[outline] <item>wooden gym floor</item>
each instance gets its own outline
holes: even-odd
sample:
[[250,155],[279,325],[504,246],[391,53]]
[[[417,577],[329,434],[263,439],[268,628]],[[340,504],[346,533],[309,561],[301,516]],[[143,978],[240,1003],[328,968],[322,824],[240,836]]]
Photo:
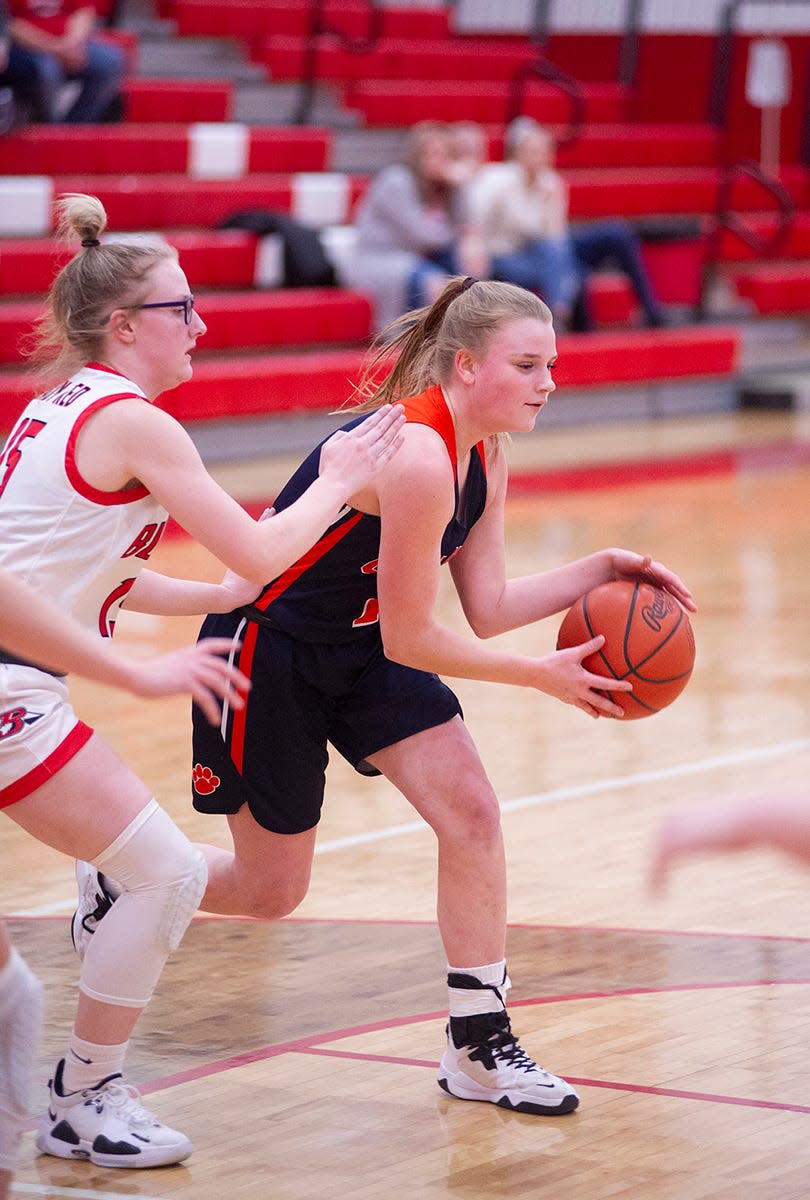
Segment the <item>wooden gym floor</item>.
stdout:
[[[275,925],[199,917],[170,963],[132,1044],[129,1073],[161,1117],[190,1133],[196,1149],[186,1165],[150,1171],[113,1171],[37,1156],[28,1132],[13,1196],[311,1200],[330,1194],[352,1200],[571,1197],[685,1200],[796,1200],[807,1197],[810,1126],[810,873],[768,851],[698,860],[677,871],[664,898],[652,899],[646,887],[647,850],[662,816],[673,806],[784,787],[806,788],[810,769],[810,415],[797,414],[703,418],[541,433],[513,444],[516,475],[534,474],[529,487],[515,486],[508,513],[509,573],[541,569],[611,543],[651,552],[681,571],[696,595],[698,659],[692,683],[672,708],[642,723],[596,722],[539,694],[466,682],[457,685],[467,719],[501,799],[510,868],[510,957],[512,1021],[527,1050],[582,1091],[580,1112],[554,1121],[450,1099],[434,1083],[444,1035],[444,960],[434,920],[435,858],[432,836],[386,782],[363,780],[334,759],[311,891],[295,917]],[[47,1073],[62,1050],[72,1015],[77,971],[65,919],[73,908],[72,864],[28,839],[0,821],[0,903],[17,943],[46,984],[49,1007],[31,1116],[42,1109]],[[112,741],[192,838],[228,845],[225,821],[193,814],[187,792],[191,738],[185,700],[145,704],[79,681],[72,685],[76,708]],[[119,622],[120,641],[143,653],[193,638],[198,622],[129,616]],[[290,464],[275,461],[220,469],[224,485],[251,506],[270,499]],[[217,577],[216,564],[185,538],[165,539],[153,564],[160,570]],[[501,639],[538,655],[554,647],[556,619]],[[559,491],[549,471],[595,463],[590,485]],[[441,601],[447,621],[461,621],[448,579]]]

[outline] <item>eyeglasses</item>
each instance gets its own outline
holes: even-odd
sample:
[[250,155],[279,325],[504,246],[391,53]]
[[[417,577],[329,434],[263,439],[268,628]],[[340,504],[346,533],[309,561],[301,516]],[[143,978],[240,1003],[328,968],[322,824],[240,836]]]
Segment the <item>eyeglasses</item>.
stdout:
[[147,303],[127,307],[142,309],[181,309],[182,307],[185,325],[190,325],[194,309],[195,299],[194,295],[190,295],[181,300],[174,301]]
[[[184,322],[186,326],[190,325],[194,309],[195,299],[194,295],[190,295],[180,300],[175,301],[157,302],[120,306],[129,310],[142,309],[183,309]],[[106,324],[112,314],[108,314],[100,324]]]

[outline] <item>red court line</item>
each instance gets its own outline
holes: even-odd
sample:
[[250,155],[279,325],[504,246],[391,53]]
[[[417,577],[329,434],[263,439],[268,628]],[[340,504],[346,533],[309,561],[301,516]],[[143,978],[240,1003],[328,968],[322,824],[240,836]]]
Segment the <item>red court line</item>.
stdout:
[[[628,1083],[621,1081],[611,1081],[572,1076],[566,1073],[566,1081],[574,1085],[693,1100],[712,1103],[804,1113],[810,1113],[810,1106],[732,1096]],[[324,1049],[313,1047],[301,1052],[318,1056],[335,1057],[368,1062],[413,1066],[437,1069],[439,1062]]]
[[666,480],[695,478],[744,470],[760,470],[802,465],[810,461],[810,443],[782,441],[735,448],[700,451],[685,455],[585,464],[539,471],[520,471],[509,475],[509,496],[516,496],[543,492],[599,489],[645,483],[657,483]]
[[[443,1011],[413,1014],[341,1029],[308,1035],[302,1038],[275,1044],[192,1067],[143,1085],[140,1090],[145,1094],[166,1089],[290,1053],[310,1052],[324,1044],[373,1033],[431,1021],[446,1021],[448,1015]],[[787,986],[810,985],[810,976],[792,979],[760,978],[748,980],[665,985],[658,987],[633,987],[536,997],[510,1002],[511,1008],[628,996],[665,994],[688,991],[718,990],[783,985]]]
[[[316,1034],[264,1047],[200,1065],[139,1085],[141,1095],[151,1094],[291,1053],[303,1053],[353,1057],[366,1061],[379,1061],[424,1066],[434,1068],[439,1064],[431,1061],[340,1051],[324,1044],[372,1033],[432,1021],[446,1022],[447,1015],[444,1011],[414,1014]],[[680,984],[651,987],[628,988],[537,997],[513,1001],[510,1008],[627,996],[664,994],[678,992],[783,985],[810,985],[810,978],[782,979],[762,978],[732,982]],[[747,1106],[810,1113],[810,1106],[799,1106],[786,1103],[681,1091],[623,1082],[572,1078],[574,1084]],[[26,1129],[36,1129],[38,1120],[27,1123]]]
[[[728,939],[734,941],[754,941],[810,944],[810,936],[765,934],[741,931],[689,930],[682,929],[553,924],[528,922],[509,922],[507,929],[545,930],[576,933],[616,933],[637,936],[652,936],[682,938]],[[404,926],[438,928],[437,921],[432,919],[330,917],[299,917],[293,915],[269,922],[262,918],[227,914],[197,913],[192,923],[243,922],[268,924],[357,925]],[[23,922],[56,921],[68,921],[68,914],[34,914],[16,913],[12,910],[1,915],[6,919]]]
[[[691,938],[718,938],[738,940],[774,941],[804,944],[810,942],[810,937],[795,935],[771,935],[739,931],[691,930],[558,924],[527,922],[509,922],[507,929],[522,929],[598,933],[610,933]],[[299,917],[293,915],[281,919],[286,924],[344,924],[396,926],[407,925],[438,928],[438,922],[434,919],[328,917]],[[195,920],[211,920],[254,919],[246,918],[219,917],[215,914],[198,914]]]

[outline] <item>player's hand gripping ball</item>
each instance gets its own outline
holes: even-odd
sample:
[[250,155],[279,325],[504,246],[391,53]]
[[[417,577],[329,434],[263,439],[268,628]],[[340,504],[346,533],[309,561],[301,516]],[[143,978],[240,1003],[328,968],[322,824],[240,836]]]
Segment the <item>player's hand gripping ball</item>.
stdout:
[[582,644],[600,633],[606,641],[599,651],[583,660],[585,669],[610,679],[629,680],[633,686],[632,692],[604,690],[625,711],[625,720],[647,717],[670,705],[685,688],[691,675],[695,658],[695,641],[688,615],[670,593],[647,582],[619,580],[599,585],[576,601],[564,618],[558,634],[557,648],[562,649]]

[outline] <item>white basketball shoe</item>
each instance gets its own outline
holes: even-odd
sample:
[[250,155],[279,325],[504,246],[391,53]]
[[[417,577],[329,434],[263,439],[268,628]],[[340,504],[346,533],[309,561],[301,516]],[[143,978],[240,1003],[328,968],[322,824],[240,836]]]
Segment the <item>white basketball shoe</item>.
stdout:
[[539,1115],[561,1115],[573,1112],[579,1106],[579,1096],[569,1084],[538,1066],[522,1048],[512,1033],[508,1013],[502,1011],[461,1018],[451,1017],[448,1028],[448,1046],[442,1058],[438,1074],[438,1085],[456,1098],[489,1102],[514,1111]]

